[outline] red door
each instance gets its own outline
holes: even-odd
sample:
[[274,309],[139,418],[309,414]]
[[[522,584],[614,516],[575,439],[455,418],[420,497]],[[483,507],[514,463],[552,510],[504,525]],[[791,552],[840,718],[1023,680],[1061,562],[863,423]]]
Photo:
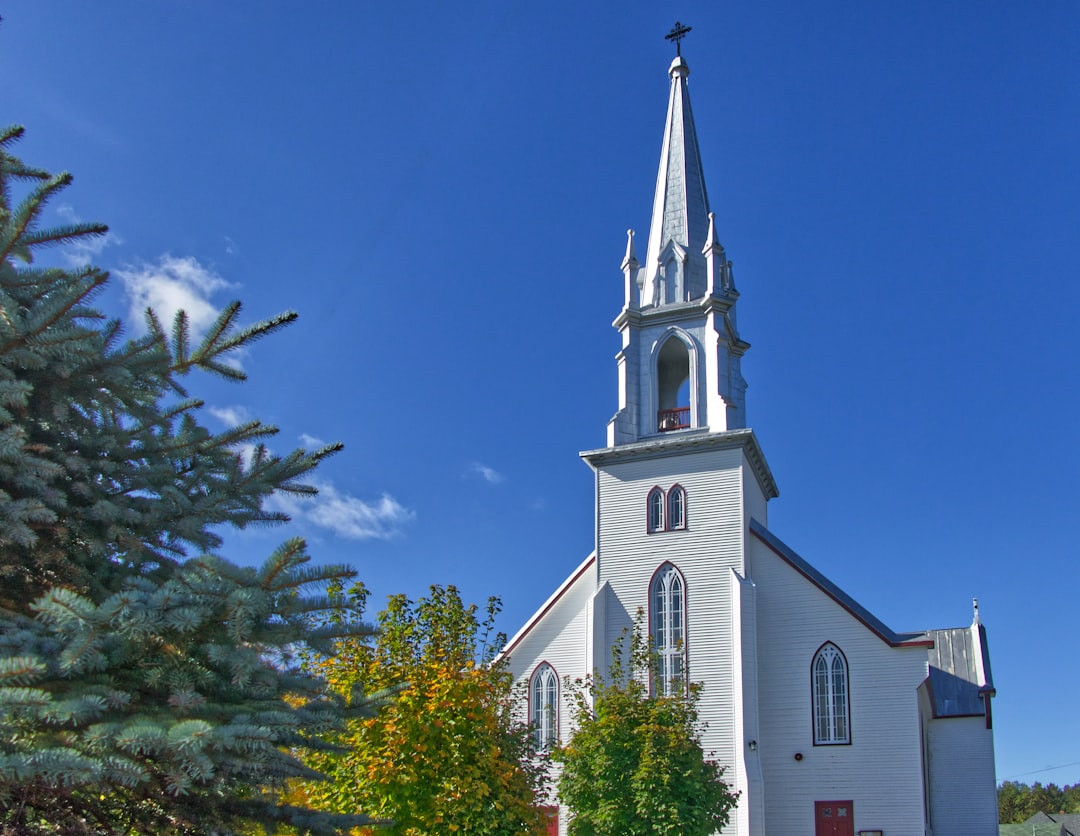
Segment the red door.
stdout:
[[851,801],[815,801],[815,836],[854,836],[853,805]]
[[545,816],[547,831],[546,829],[547,836],[559,836],[558,807],[552,806],[542,808]]

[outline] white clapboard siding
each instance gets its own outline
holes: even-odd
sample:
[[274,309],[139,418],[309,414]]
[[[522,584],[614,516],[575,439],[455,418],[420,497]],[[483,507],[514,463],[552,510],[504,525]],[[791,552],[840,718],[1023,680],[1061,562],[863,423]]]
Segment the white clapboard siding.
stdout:
[[995,836],[998,832],[993,739],[992,732],[986,729],[985,716],[972,717],[953,717],[929,720],[927,728],[928,765],[931,778],[931,824],[933,836]]
[[570,705],[562,683],[564,679],[581,679],[588,673],[588,637],[591,633],[588,604],[596,589],[596,563],[591,555],[551,597],[508,644],[504,655],[508,656],[508,666],[523,701],[524,714],[528,709],[528,686],[532,673],[545,661],[553,667],[560,681],[558,726],[560,739],[565,741],[570,733]]
[[[607,606],[605,630],[608,645],[615,643],[625,628],[631,626],[639,607],[647,614],[649,586],[656,570],[668,560],[680,570],[686,582],[688,676],[702,685],[701,718],[705,726],[702,742],[706,751],[727,768],[727,779],[746,795],[746,772],[735,760],[741,756],[742,709],[734,691],[743,657],[735,649],[736,624],[743,617],[732,599],[739,594],[737,579],[745,574],[744,555],[747,523],[744,512],[744,479],[755,479],[744,467],[743,454],[738,448],[702,451],[602,465],[598,474],[598,579],[609,584],[614,596]],[[687,530],[647,533],[646,498],[655,485],[667,491],[677,483],[687,492]],[[725,833],[747,833],[745,822],[737,815]],[[755,482],[753,492],[761,496]]]
[[[757,598],[758,654],[769,663],[759,666],[760,732],[758,747],[765,784],[765,823],[768,833],[813,833],[814,800],[852,800],[856,829],[879,829],[893,836],[924,836],[924,807],[917,689],[927,673],[927,649],[918,646],[892,647],[756,538],[750,538]],[[824,642],[832,642],[844,652],[849,668],[851,745],[814,746],[813,740],[811,696],[811,660]]]

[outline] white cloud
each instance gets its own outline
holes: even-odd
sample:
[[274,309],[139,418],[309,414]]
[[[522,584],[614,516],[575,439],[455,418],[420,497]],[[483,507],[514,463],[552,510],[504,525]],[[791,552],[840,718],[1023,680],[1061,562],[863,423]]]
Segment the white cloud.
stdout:
[[403,506],[386,492],[375,502],[366,502],[347,493],[340,492],[332,483],[313,481],[319,492],[318,496],[313,498],[295,497],[276,494],[270,501],[271,507],[289,514],[293,519],[326,529],[339,536],[354,540],[373,539],[390,539],[400,534],[403,526],[416,518],[415,512]]
[[326,442],[320,438],[310,435],[306,433],[302,433],[299,437],[300,440],[305,449],[310,450],[318,450],[326,446]]
[[219,420],[222,424],[229,428],[238,426],[251,420],[250,414],[246,408],[242,406],[214,407],[213,406],[208,408],[209,413]]
[[226,235],[224,238],[225,253],[230,256],[234,256],[239,254],[239,247],[232,238]]
[[504,481],[505,477],[500,473],[494,469],[479,462],[475,461],[469,464],[466,471],[465,476],[477,476],[491,484],[498,484]]
[[[62,257],[69,267],[81,267],[87,264],[94,262],[104,249],[110,245],[123,243],[119,237],[110,231],[103,235],[82,237],[64,244],[62,250]],[[56,206],[56,213],[65,224],[77,224],[84,221],[70,204],[64,203]]]
[[210,301],[212,294],[233,286],[212,270],[202,265],[193,257],[175,257],[165,254],[155,264],[147,263],[114,271],[123,283],[130,300],[131,319],[139,330],[144,330],[143,313],[147,306],[154,309],[165,328],[169,329],[177,311],[182,309],[187,313],[191,327],[193,343],[197,341],[222,310]]

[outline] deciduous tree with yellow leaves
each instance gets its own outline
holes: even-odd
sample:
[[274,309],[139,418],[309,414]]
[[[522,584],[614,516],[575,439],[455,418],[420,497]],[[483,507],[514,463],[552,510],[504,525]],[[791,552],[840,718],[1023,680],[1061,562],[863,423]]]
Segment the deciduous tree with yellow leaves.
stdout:
[[[375,645],[344,640],[333,658],[312,660],[311,666],[344,696],[359,686],[367,695],[387,691],[382,707],[374,717],[352,721],[336,741],[344,750],[338,754],[312,753],[308,763],[330,776],[330,781],[296,788],[305,801],[328,811],[362,811],[394,823],[379,833],[407,836],[436,833],[461,833],[475,836],[544,833],[541,814],[536,804],[545,769],[533,749],[528,727],[513,717],[510,707],[512,680],[504,665],[494,659],[506,636],[493,633],[493,622],[501,603],[492,597],[481,615],[477,605],[465,605],[455,587],[431,586],[429,595],[414,602],[403,595],[393,595],[377,619],[379,634]],[[359,585],[349,592],[361,612],[368,593]]]

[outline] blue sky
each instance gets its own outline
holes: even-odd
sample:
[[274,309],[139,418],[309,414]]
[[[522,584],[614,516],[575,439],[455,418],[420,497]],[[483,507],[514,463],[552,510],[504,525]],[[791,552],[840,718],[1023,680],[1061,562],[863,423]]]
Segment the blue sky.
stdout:
[[207,317],[236,297],[250,320],[295,308],[300,322],[244,357],[249,384],[198,383],[213,426],[250,414],[279,425],[278,449],[339,439],[347,450],[319,471],[322,498],[295,508],[292,527],[232,535],[224,554],[243,563],[261,560],[288,532],[306,535],[317,560],[351,562],[378,597],[454,582],[469,599],[503,598],[502,628],[511,634],[593,547],[593,483],[577,452],[602,446],[616,400],[614,317],[622,303],[621,261],[628,226],[646,236],[666,101],[671,48],[662,38],[677,17],[694,27],[683,47],[710,197],[739,288],[749,415],[782,491],[769,512],[774,532],[897,631],[967,625],[977,595],[993,653],[998,778],[1078,782],[1075,651],[1080,445],[1077,440],[1080,189],[1080,6],[1072,2],[926,2],[445,3],[63,2],[7,4],[0,32],[0,119],[28,126],[19,152],[29,163],[76,174],[55,219],[104,220],[114,231],[92,256],[118,278],[102,305],[125,316],[132,306],[183,304]]

